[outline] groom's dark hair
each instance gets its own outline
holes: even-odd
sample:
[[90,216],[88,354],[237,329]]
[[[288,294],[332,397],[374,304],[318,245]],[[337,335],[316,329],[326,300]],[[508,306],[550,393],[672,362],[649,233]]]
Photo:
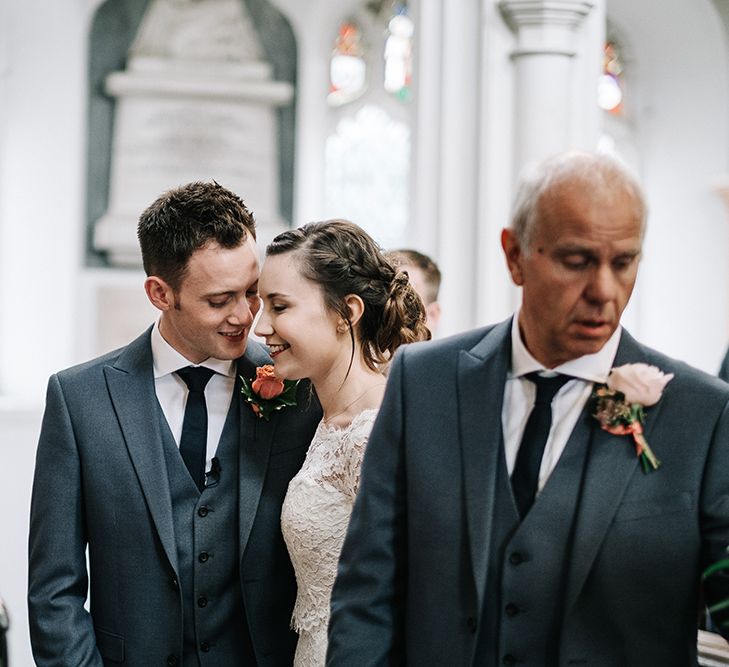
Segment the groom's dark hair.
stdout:
[[195,251],[213,241],[225,248],[235,248],[244,243],[249,233],[255,239],[255,221],[253,215],[237,195],[215,182],[198,182],[190,183],[164,193],[141,214],[137,229],[144,269],[148,276],[154,275],[163,279],[175,290],[179,289],[190,258]]

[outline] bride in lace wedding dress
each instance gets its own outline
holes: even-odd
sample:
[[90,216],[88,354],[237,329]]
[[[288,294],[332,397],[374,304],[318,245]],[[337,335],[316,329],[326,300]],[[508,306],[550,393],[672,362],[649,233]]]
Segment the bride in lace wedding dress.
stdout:
[[404,274],[393,269],[373,240],[359,227],[347,221],[335,220],[307,225],[278,235],[269,246],[258,286],[264,307],[255,332],[266,340],[278,377],[291,379],[310,378],[324,413],[299,473],[290,482],[281,513],[282,530],[296,575],[298,591],[291,624],[299,635],[294,667],[322,667],[325,663],[330,599],[340,553],[359,484],[360,465],[385,387],[384,369],[399,345],[430,338],[422,303]]
[[282,529],[297,576],[298,594],[293,614],[293,626],[300,636],[297,648],[295,664],[304,667],[324,665],[327,642],[327,627],[331,591],[333,586],[339,557],[359,483],[359,469],[366,443],[376,415],[376,408],[361,411],[346,428],[330,427],[321,422],[314,437],[305,462],[299,474],[291,481],[282,510]]

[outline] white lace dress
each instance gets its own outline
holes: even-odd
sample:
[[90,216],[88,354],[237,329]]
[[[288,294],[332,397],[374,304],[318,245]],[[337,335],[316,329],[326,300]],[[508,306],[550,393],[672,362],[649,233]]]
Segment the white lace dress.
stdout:
[[361,463],[368,438],[377,413],[376,408],[362,411],[346,428],[328,426],[320,422],[300,471],[290,482],[282,509],[281,520],[282,530],[296,574],[298,592],[292,618],[292,626],[299,635],[294,663],[295,667],[323,667],[325,662],[331,593],[337,570],[337,565],[359,484]]

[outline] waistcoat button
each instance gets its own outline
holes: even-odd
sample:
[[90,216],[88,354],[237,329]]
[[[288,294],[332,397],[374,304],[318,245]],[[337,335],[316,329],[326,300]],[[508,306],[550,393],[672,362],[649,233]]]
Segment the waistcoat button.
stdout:
[[508,603],[505,607],[505,612],[508,616],[512,617],[518,614],[520,610],[518,606],[516,604],[512,603]]
[[525,559],[523,555],[519,552],[512,552],[509,556],[509,562],[513,565],[518,565],[522,563]]
[[210,648],[210,644],[208,642],[204,641],[200,643],[200,650],[203,652],[209,652]]
[[515,657],[511,654],[507,654],[502,657],[502,664],[508,667],[515,665],[517,661]]
[[207,598],[203,596],[199,596],[201,597],[198,597],[197,603],[200,608],[203,608],[207,606],[208,602]]
[[204,551],[199,554],[198,559],[200,563],[204,563],[208,561],[209,557],[209,554]]
[[208,507],[204,506],[203,506],[199,508],[197,512],[199,517],[203,518],[207,516],[209,512],[209,511]]
[[171,654],[167,656],[166,663],[169,667],[175,667],[179,664],[179,660],[176,655],[172,654]]

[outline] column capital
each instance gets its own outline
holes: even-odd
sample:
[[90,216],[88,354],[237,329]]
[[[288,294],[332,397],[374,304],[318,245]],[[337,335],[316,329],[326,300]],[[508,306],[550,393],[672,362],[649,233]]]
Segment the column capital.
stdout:
[[499,8],[506,21],[517,34],[518,46],[512,56],[552,54],[561,55],[570,57],[574,55],[574,33],[595,5],[594,0],[500,0]]
[[594,6],[594,1],[590,0],[500,0],[499,7],[506,20],[517,30],[525,26],[562,26],[573,30],[577,28],[583,19],[587,16]]

